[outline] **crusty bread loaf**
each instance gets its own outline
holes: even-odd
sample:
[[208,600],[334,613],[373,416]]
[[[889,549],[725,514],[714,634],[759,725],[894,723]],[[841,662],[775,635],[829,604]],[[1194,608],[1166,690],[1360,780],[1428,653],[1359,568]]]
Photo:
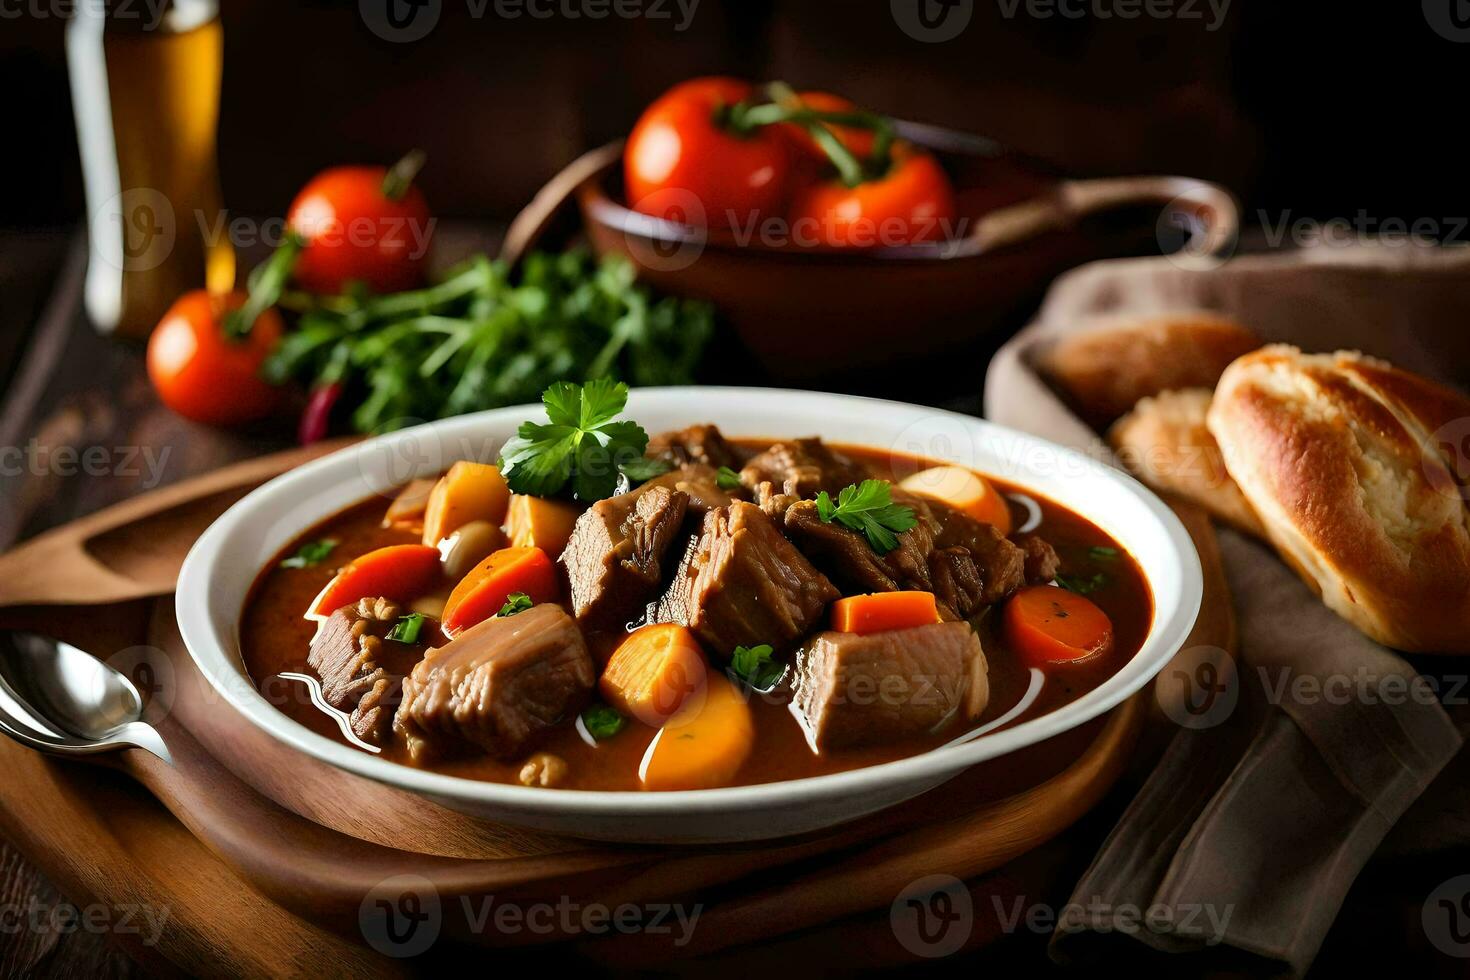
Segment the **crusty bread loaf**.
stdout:
[[1167,392],[1140,400],[1134,409],[1113,425],[1106,435],[1122,463],[1145,483],[1161,493],[1172,494],[1200,506],[1211,515],[1255,536],[1265,537],[1259,521],[1225,467],[1218,445],[1206,426],[1206,417],[1213,393],[1208,388],[1195,388]]
[[1236,321],[1208,311],[1188,311],[1148,317],[1106,316],[1041,348],[1034,359],[1037,368],[1089,423],[1101,431],[1142,399],[1170,390],[1213,387],[1229,362],[1261,345],[1260,338]]
[[1276,344],[1240,358],[1222,376],[1209,410],[1208,425],[1219,444],[1228,469],[1281,554],[1320,592],[1325,603],[1368,635],[1388,645],[1409,651],[1470,653],[1470,510],[1456,472],[1466,461],[1454,458],[1456,426],[1470,426],[1470,399],[1383,362],[1350,352],[1310,355]]

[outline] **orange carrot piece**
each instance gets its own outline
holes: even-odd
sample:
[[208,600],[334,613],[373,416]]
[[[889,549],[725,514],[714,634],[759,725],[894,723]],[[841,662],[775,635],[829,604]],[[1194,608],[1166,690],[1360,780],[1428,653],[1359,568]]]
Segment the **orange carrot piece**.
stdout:
[[337,574],[312,604],[308,616],[326,616],[342,607],[365,597],[383,597],[399,602],[406,602],[433,591],[439,583],[441,574],[438,549],[421,545],[403,544],[380,548],[355,558]]
[[1003,612],[1005,637],[1014,650],[1030,665],[1039,667],[1081,661],[1107,652],[1113,645],[1113,626],[1106,613],[1085,597],[1058,587],[1042,585],[1022,588],[1006,602]]
[[623,713],[655,728],[663,726],[683,705],[704,688],[708,672],[702,647],[689,628],[674,624],[657,624],[640,627],[625,638],[609,658],[600,681],[600,689],[605,700]]
[[510,495],[507,485],[497,466],[471,461],[458,461],[442,476],[431,491],[425,509],[422,543],[432,546],[464,524],[474,520],[484,520],[499,527],[505,517]]
[[862,595],[840,599],[833,603],[831,614],[831,628],[836,631],[865,634],[908,628],[940,622],[934,594],[922,591],[895,591]]
[[1009,505],[1004,496],[986,479],[973,471],[959,466],[945,465],[922,470],[907,477],[899,483],[901,489],[942,502],[981,521],[992,524],[1005,536],[1013,529]]
[[555,568],[549,557],[538,548],[504,548],[493,553],[468,573],[452,590],[444,608],[441,627],[447,636],[498,614],[510,595],[518,592],[526,594],[534,604],[556,600],[559,591]]
[[730,784],[752,750],[755,736],[751,708],[736,686],[721,672],[709,671],[702,697],[693,697],[660,729],[643,756],[639,772],[642,788],[649,790],[679,790],[712,788]]

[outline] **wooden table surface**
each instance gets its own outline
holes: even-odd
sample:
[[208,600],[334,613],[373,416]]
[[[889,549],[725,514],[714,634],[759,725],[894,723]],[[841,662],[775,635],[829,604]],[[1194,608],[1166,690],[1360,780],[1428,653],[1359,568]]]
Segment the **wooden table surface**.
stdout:
[[[0,547],[137,493],[289,444],[289,434],[266,431],[242,434],[208,429],[178,418],[157,404],[145,376],[141,347],[98,336],[86,323],[79,307],[84,253],[71,234],[0,236],[0,369],[6,384],[0,426]],[[134,976],[142,970],[102,933],[77,927],[64,911],[69,902],[8,843],[0,844],[0,976]],[[1442,855],[1430,861],[1401,860],[1386,868],[1369,868],[1355,888],[1313,972],[1323,976],[1346,965],[1377,961],[1389,950],[1424,948],[1417,910],[1429,888],[1444,877]],[[1049,882],[1032,900],[1059,906],[1127,800],[1127,779],[1115,794],[1071,831],[1024,860],[1030,879]],[[1022,929],[993,943],[997,913],[988,906],[989,882],[972,882],[978,934],[970,946],[944,962],[968,971],[1025,971],[1029,975],[1062,973],[1045,958],[1046,934]],[[815,938],[839,944],[847,936],[882,936],[874,948],[874,963],[932,965],[904,954],[886,930],[887,910]],[[785,943],[688,966],[680,972],[745,974],[767,967],[790,967]],[[538,966],[579,956],[575,950],[536,953]],[[1434,968],[1459,966],[1440,957]],[[991,935],[985,937],[980,920],[989,919]]]

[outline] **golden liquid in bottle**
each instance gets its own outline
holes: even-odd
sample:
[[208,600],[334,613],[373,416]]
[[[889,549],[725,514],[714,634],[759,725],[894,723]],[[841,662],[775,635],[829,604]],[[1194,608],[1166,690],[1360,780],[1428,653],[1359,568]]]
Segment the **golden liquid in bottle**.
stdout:
[[[99,101],[105,92],[106,107],[78,102],[77,110],[93,237],[88,276],[88,309],[99,329],[131,337],[145,337],[180,293],[203,287],[220,292],[233,287],[236,257],[226,231],[218,177],[216,147],[222,62],[222,30],[214,0],[175,1],[152,23],[108,13],[100,24],[72,23],[68,41],[76,99]],[[93,83],[84,87],[75,84],[79,72]]]

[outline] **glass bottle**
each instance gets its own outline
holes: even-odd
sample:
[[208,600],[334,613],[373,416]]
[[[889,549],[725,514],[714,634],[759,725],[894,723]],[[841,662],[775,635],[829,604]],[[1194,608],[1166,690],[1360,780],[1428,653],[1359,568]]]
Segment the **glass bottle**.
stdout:
[[164,0],[160,3],[105,0],[79,4],[67,27],[66,48],[88,209],[89,257],[85,288],[85,309],[98,330],[132,338],[145,338],[171,303],[183,292],[201,287],[224,292],[235,284],[235,259],[220,195],[216,149],[222,64],[222,33],[217,0]]

